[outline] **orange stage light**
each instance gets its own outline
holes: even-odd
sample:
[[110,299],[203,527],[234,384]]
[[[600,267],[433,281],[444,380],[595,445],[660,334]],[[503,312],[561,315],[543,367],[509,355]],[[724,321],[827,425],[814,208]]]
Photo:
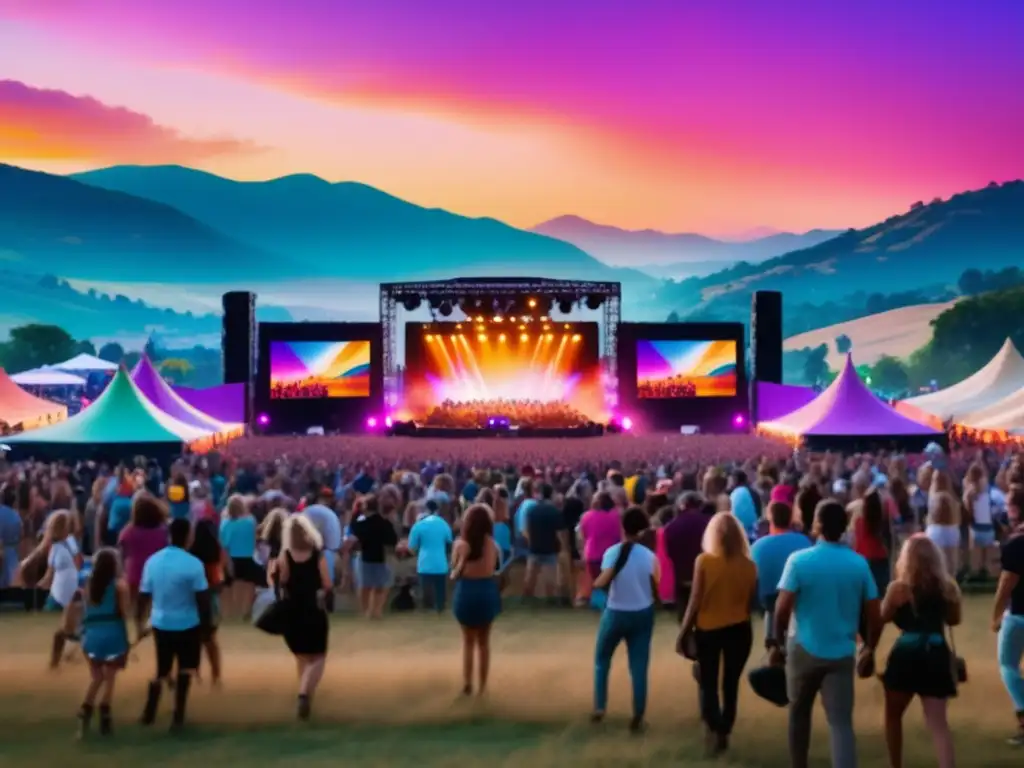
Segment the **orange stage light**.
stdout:
[[434,338],[433,335],[429,334],[427,334],[426,337],[426,341],[429,342],[433,342]]
[[480,323],[484,322],[484,317],[482,316],[477,316],[476,319],[477,322]]
[[499,341],[501,342],[505,342],[506,340],[506,335],[503,333],[499,335]]
[[532,308],[533,308],[537,306],[537,302],[536,300],[532,298],[528,300],[528,306]]
[[478,340],[482,342],[488,341],[487,340],[487,335],[482,333],[478,335]]
[[539,319],[542,321],[547,321],[549,318],[547,316],[543,316]]
[[579,334],[574,334],[572,337],[572,341],[575,342],[580,342],[581,340],[581,335]]
[[520,341],[525,342],[529,340],[529,338],[528,334],[524,333],[520,335]]
[[495,316],[493,319],[495,323],[499,323],[503,322],[503,318],[500,316]]

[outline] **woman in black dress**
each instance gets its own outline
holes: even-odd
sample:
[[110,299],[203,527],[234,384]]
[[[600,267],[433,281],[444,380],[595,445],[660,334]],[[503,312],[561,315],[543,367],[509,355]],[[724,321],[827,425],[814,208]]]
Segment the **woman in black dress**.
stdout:
[[323,675],[326,659],[329,625],[325,605],[325,597],[332,584],[327,564],[322,552],[322,540],[318,531],[304,515],[289,517],[284,526],[281,551],[269,573],[279,590],[280,598],[286,608],[286,620],[284,638],[289,650],[296,657],[299,677],[298,716],[305,721],[310,715],[312,698]]
[[947,571],[943,554],[925,534],[915,534],[906,541],[896,564],[894,578],[888,587],[882,606],[882,623],[892,622],[902,632],[892,647],[882,679],[885,689],[885,734],[891,768],[902,768],[902,722],[904,714],[915,696],[920,697],[925,720],[933,741],[939,768],[954,768],[954,749],[947,717],[948,700],[956,695],[955,655],[947,643],[945,629],[961,622],[961,599],[959,590]]

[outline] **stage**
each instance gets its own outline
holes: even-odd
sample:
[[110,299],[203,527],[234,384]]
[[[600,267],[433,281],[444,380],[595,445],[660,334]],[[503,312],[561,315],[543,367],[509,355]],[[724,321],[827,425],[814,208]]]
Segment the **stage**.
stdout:
[[525,427],[519,428],[480,427],[476,428],[454,428],[430,426],[420,426],[405,424],[396,424],[388,430],[387,434],[398,436],[433,438],[472,439],[490,438],[495,439],[540,438],[591,438],[603,436],[607,429],[599,424],[580,427],[556,428]]

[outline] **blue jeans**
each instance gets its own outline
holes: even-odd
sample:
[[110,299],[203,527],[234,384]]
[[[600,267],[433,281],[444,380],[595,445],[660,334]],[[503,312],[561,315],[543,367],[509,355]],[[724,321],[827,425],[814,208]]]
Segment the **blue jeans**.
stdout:
[[1006,614],[1004,616],[998,640],[998,658],[1002,680],[1008,691],[1018,714],[1024,713],[1024,678],[1021,674],[1020,666],[1024,651],[1024,615]]
[[603,612],[599,625],[595,651],[595,675],[594,708],[596,712],[606,712],[608,693],[608,679],[614,652],[622,640],[626,643],[629,669],[632,685],[634,718],[641,719],[646,709],[649,660],[654,622],[654,606],[636,611],[627,611],[607,609]]
[[439,613],[444,612],[446,605],[446,595],[448,576],[447,574],[425,574],[421,573],[419,576],[420,585],[424,608],[431,607]]

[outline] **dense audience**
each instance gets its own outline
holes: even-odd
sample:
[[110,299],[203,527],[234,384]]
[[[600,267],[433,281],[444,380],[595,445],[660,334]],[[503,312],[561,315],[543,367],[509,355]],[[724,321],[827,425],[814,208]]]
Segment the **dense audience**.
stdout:
[[691,379],[682,375],[677,375],[672,377],[660,379],[643,379],[638,382],[637,393],[640,398],[658,399],[667,398],[691,398],[697,396],[697,386]]
[[547,401],[496,399],[492,400],[475,400],[463,402],[445,401],[430,410],[423,422],[426,426],[465,429],[486,428],[492,418],[507,419],[511,427],[560,429],[586,426],[593,422],[589,417],[565,401]]
[[[251,616],[260,629],[283,637],[299,668],[298,717],[309,718],[328,650],[329,612],[338,596],[350,595],[367,621],[419,607],[442,612],[449,601],[463,632],[463,692],[485,691],[491,658],[490,627],[499,614],[511,564],[526,562],[522,601],[594,607],[602,612],[595,646],[593,720],[603,720],[608,700],[608,670],[619,643],[626,644],[633,697],[632,731],[643,731],[652,633],[658,606],[674,609],[680,623],[677,650],[692,662],[710,754],[726,752],[739,712],[744,671],[757,694],[788,707],[791,764],[806,766],[813,704],[820,694],[829,719],[833,765],[856,764],[852,681],[876,675],[875,648],[889,623],[899,632],[882,672],[885,733],[891,765],[902,765],[902,718],[913,697],[921,698],[938,765],[949,768],[955,758],[946,707],[967,677],[951,636],[961,617],[960,583],[997,581],[992,627],[999,635],[998,665],[1017,717],[1016,745],[1024,745],[1024,583],[1024,463],[1012,449],[970,448],[905,455],[893,452],[816,454],[750,436],[620,436],[589,440],[442,440],[359,437],[247,438],[231,444],[225,453],[183,457],[167,468],[143,458],[112,466],[92,462],[0,465],[0,598],[64,612],[56,623],[50,663],[59,665],[69,643],[81,643],[91,674],[78,719],[83,736],[98,706],[101,733],[110,734],[113,681],[129,649],[126,624],[134,620],[136,643],[152,635],[158,658],[142,720],[153,723],[163,688],[173,682],[173,727],[184,727],[188,691],[205,657],[217,685],[224,665],[215,636],[219,616]],[[768,665],[748,669],[753,646],[751,611],[765,614]]]

